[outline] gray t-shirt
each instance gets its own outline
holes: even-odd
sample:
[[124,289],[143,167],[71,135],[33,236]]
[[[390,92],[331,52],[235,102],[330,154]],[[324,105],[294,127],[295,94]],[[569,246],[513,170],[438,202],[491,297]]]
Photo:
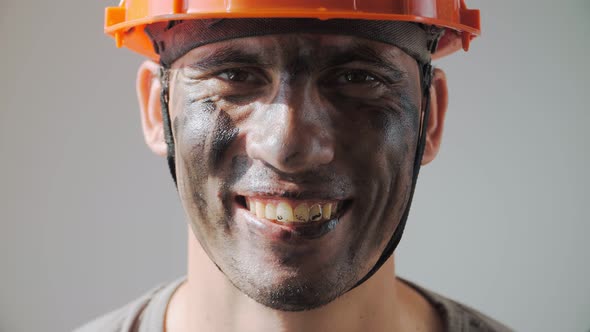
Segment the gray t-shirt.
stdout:
[[[161,285],[151,290],[139,298],[121,308],[96,319],[73,331],[75,332],[164,332],[164,321],[168,303],[176,289],[185,281],[186,276],[170,283]],[[444,331],[451,332],[511,332],[509,328],[477,311],[462,304],[425,289],[411,282],[399,279],[417,291],[433,305],[443,318]]]

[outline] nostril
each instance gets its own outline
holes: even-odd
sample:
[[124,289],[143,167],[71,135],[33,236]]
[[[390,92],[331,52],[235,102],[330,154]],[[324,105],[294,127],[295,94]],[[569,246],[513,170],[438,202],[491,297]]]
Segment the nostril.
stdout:
[[299,152],[295,152],[290,155],[286,156],[284,159],[284,163],[288,165],[293,163],[298,157],[300,153]]

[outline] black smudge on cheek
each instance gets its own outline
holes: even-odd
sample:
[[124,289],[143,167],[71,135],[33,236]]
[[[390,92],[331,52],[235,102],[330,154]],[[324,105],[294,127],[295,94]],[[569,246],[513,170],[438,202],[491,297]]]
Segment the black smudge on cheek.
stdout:
[[212,170],[219,169],[223,160],[225,153],[238,136],[239,130],[235,125],[227,112],[223,110],[220,110],[216,119],[212,134],[211,143],[211,151],[209,157],[209,168]]
[[230,187],[234,186],[247,174],[249,170],[252,166],[252,160],[248,156],[244,155],[237,155],[232,157],[231,166],[231,174],[228,178],[227,185]]
[[207,210],[207,203],[204,197],[200,193],[205,185],[205,180],[198,169],[200,164],[195,156],[200,156],[204,150],[206,139],[203,134],[198,134],[193,130],[189,130],[189,126],[194,129],[194,124],[189,124],[190,121],[184,113],[173,120],[173,127],[176,134],[177,172],[179,187],[181,193],[181,197],[185,197],[185,199],[190,199],[190,206],[196,209],[201,219],[205,216],[202,212]]
[[[183,105],[183,109],[173,121],[174,132],[176,133],[177,156],[179,165],[182,169],[182,177],[181,181],[184,193],[184,197],[191,200],[190,204],[203,221],[207,219],[209,202],[205,196],[208,191],[206,189],[207,182],[211,169],[208,164],[207,152],[211,135],[211,130],[214,126],[216,105],[208,99],[199,103],[186,101]],[[178,99],[183,98],[179,94]]]
[[[232,212],[233,199],[230,184],[232,179],[232,175],[236,170],[234,167],[235,158],[232,158],[231,163],[224,163],[225,159],[229,157],[228,153],[232,145],[238,137],[239,131],[229,114],[224,110],[220,109],[216,118],[211,137],[210,153],[208,159],[208,166],[210,171],[210,175],[214,175],[221,179],[221,187],[217,189],[220,190],[223,208],[225,213],[225,217],[228,219]],[[227,229],[230,222],[226,220],[225,225]]]
[[238,137],[239,130],[227,112],[219,107],[217,103],[209,99],[198,102],[190,101],[185,104],[184,111],[175,126],[178,133],[182,166],[185,172],[183,181],[187,183],[187,190],[184,197],[191,197],[193,207],[204,223],[198,227],[207,227],[209,232],[216,232],[214,228],[221,227],[228,229],[233,206],[233,198],[231,192],[231,181],[234,171],[233,157],[230,161],[229,150]]
[[[356,158],[360,162],[358,169],[362,169],[367,176],[361,177],[362,182],[368,182],[357,187],[369,189],[374,188],[365,192],[359,202],[366,207],[364,212],[358,212],[358,218],[362,220],[371,220],[371,222],[364,224],[356,229],[358,242],[370,238],[363,251],[367,255],[379,253],[392,236],[401,219],[407,203],[411,189],[415,152],[417,144],[420,119],[420,111],[415,99],[408,94],[401,91],[387,103],[384,103],[379,109],[369,110],[364,114],[364,121],[366,129],[359,133],[363,138],[359,140],[372,148],[362,151],[370,151],[369,155],[365,152],[364,158]],[[371,179],[379,179],[376,183]]]
[[[382,221],[379,226],[381,236],[377,238],[378,240],[373,243],[368,252],[373,252],[391,242],[394,238],[395,232],[399,226],[407,209],[412,189],[416,151],[419,143],[420,129],[420,124],[422,115],[422,111],[418,106],[415,100],[411,98],[408,94],[401,94],[399,101],[403,115],[399,118],[400,122],[392,126],[393,131],[389,131],[386,125],[381,127],[386,133],[384,142],[385,150],[389,152],[385,157],[388,164],[391,170],[392,176],[389,185],[391,192],[385,199],[385,209],[382,214]],[[379,122],[384,125],[386,122]],[[382,252],[380,256],[386,253]]]
[[414,169],[415,153],[418,145],[421,111],[415,101],[407,94],[402,94],[399,99],[399,103],[404,114],[400,119],[401,123],[397,124],[396,132],[392,134],[393,140],[385,144],[391,145],[386,150],[390,152],[387,157],[388,163],[392,170],[392,175],[390,186],[392,189],[390,196],[386,199],[386,206],[395,217],[395,224],[383,224],[383,229],[394,227],[383,233],[383,238],[378,242],[386,243],[390,240],[395,230],[399,225],[408,204],[409,198],[411,192]]

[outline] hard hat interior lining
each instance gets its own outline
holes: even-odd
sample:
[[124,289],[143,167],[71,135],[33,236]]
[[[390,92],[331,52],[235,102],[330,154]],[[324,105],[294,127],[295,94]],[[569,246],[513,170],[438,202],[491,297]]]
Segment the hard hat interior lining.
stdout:
[[149,25],[144,29],[152,41],[156,52],[160,57],[160,63],[165,67],[170,67],[173,62],[194,48],[204,45],[231,39],[280,34],[302,33],[311,34],[327,34],[353,36],[386,43],[398,47],[422,64],[430,62],[432,50],[443,30],[411,22],[391,21],[374,21],[339,19],[329,20],[307,19],[275,19],[212,19],[162,22]]

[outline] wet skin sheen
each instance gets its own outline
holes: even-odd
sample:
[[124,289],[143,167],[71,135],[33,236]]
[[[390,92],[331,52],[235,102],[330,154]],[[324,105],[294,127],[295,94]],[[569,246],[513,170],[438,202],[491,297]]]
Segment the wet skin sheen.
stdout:
[[[327,304],[348,290],[373,267],[398,224],[408,200],[418,131],[421,100],[418,66],[415,60],[396,47],[352,37],[308,35],[281,35],[225,41],[196,48],[175,62],[170,73],[170,106],[176,150],[176,159],[179,193],[194,233],[211,259],[238,289],[261,304],[280,310],[307,310]],[[320,238],[295,242],[273,240],[258,233],[237,212],[236,195],[269,195],[290,197],[347,199],[352,203],[335,228]]]

